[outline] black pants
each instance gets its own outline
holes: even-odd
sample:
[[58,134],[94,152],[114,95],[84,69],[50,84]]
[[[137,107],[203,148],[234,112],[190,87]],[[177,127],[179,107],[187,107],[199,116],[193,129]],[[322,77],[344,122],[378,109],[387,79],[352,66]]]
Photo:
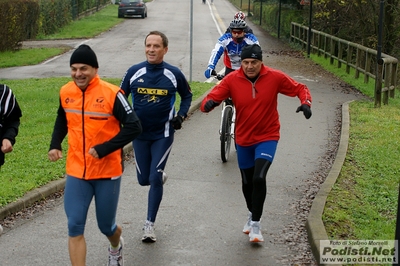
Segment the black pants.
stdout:
[[245,169],[240,169],[242,178],[242,191],[245,198],[246,204],[248,209],[252,214],[252,221],[260,221],[262,214],[267,191],[266,180],[266,176],[270,166],[271,162],[267,160],[263,159],[256,159],[254,167]]

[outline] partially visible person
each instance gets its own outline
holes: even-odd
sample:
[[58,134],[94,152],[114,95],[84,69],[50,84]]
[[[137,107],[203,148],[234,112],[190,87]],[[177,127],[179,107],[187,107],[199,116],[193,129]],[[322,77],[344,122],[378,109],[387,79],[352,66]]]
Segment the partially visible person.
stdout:
[[[5,161],[5,154],[13,151],[13,146],[16,141],[16,136],[18,135],[20,123],[20,117],[22,117],[22,112],[16,99],[11,89],[6,85],[0,83],[0,139],[1,143],[0,154],[0,170]],[[3,230],[2,226],[0,224],[0,235],[2,234]]]
[[[238,13],[235,13],[234,18],[235,19],[243,20],[244,21],[246,20],[246,16],[244,12],[240,11],[236,12]],[[247,25],[245,29],[244,28],[245,33],[252,33],[253,35],[253,30]],[[230,27],[227,28],[225,33],[229,33],[230,31]]]
[[72,54],[70,60],[70,67],[72,80],[63,86],[60,91],[58,110],[48,154],[49,160],[54,162],[62,158],[62,142],[68,133],[68,149],[66,161],[66,173],[67,177],[64,194],[64,207],[68,221],[68,245],[71,264],[75,266],[86,266],[86,244],[84,233],[89,206],[94,197],[97,223],[102,234],[106,236],[110,244],[108,251],[108,265],[122,266],[124,262],[123,257],[123,248],[122,227],[116,223],[116,215],[121,183],[121,177],[123,173],[123,147],[131,141],[141,133],[141,125],[137,116],[130,106],[127,99],[119,87],[101,80],[98,74],[99,67],[96,55],[88,45],[81,45]]
[[262,61],[262,51],[260,45],[254,44],[243,48],[241,55],[241,68],[225,77],[203,100],[201,104],[201,111],[209,112],[230,96],[236,108],[235,135],[238,163],[242,180],[242,190],[248,211],[248,218],[243,229],[244,233],[249,234],[249,242],[264,242],[260,222],[267,191],[266,176],[274,158],[280,136],[280,124],[278,110],[278,95],[282,94],[292,97],[298,97],[301,105],[296,109],[296,113],[302,111],[306,119],[310,118],[312,114],[310,109],[312,99],[309,89],[303,84],[297,82],[284,73],[264,65]]
[[224,55],[225,76],[231,72],[235,70],[240,68],[241,62],[241,57],[240,59],[241,52],[244,46],[254,44],[259,44],[257,37],[251,33],[244,33],[247,26],[246,21],[239,19],[234,19],[230,24],[230,32],[222,35],[219,39],[211,53],[207,68],[205,72],[205,77],[210,78],[215,72],[215,68],[221,56]]
[[15,96],[10,88],[6,85],[0,83],[0,138],[1,142],[0,163],[0,168],[5,162],[5,154],[13,151],[13,146],[16,141],[16,136],[18,135],[20,123],[20,117],[22,117],[22,112],[17,101]]
[[[148,206],[142,241],[151,243],[156,241],[154,225],[163,195],[163,186],[167,178],[165,171],[167,160],[172,148],[175,130],[181,129],[183,121],[186,117],[192,101],[192,94],[191,89],[183,73],[176,67],[171,65],[164,61],[164,56],[168,50],[168,39],[164,33],[157,31],[151,31],[144,39],[146,60],[129,68],[122,79],[120,86],[127,96],[131,94],[133,107],[142,123],[143,131],[133,142],[138,182],[142,186],[150,186],[148,194]],[[174,106],[177,99],[177,93],[181,100],[179,109],[177,113]]]

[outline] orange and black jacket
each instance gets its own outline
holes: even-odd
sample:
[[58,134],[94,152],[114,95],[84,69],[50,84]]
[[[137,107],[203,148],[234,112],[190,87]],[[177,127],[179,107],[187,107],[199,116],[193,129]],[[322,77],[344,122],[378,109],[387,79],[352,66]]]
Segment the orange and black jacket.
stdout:
[[[120,88],[102,80],[97,75],[90,83],[86,89],[82,90],[72,81],[63,86],[60,91],[60,102],[51,142],[50,149],[57,149],[61,150],[61,143],[68,133],[68,151],[66,163],[66,173],[77,178],[88,179],[92,179],[113,178],[122,175],[123,169],[123,152],[122,148],[140,134],[142,130],[140,122],[136,114],[132,109]],[[87,153],[92,146],[100,156],[96,159]]]

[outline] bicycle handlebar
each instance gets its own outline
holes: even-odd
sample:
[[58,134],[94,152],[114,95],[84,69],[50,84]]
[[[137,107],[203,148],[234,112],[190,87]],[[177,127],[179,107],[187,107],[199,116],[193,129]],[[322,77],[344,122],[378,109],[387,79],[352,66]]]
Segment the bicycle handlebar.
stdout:
[[215,77],[216,79],[220,81],[221,80],[225,77],[224,76],[223,74],[216,74],[218,73],[214,70],[212,70],[211,75]]

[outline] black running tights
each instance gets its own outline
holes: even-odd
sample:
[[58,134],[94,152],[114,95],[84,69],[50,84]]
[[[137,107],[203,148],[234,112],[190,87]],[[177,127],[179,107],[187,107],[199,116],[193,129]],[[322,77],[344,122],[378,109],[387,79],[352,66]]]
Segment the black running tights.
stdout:
[[242,189],[245,199],[248,210],[252,213],[252,221],[260,221],[262,214],[267,191],[266,180],[266,176],[271,163],[270,161],[263,159],[256,159],[254,167],[245,169],[240,169],[242,178]]

